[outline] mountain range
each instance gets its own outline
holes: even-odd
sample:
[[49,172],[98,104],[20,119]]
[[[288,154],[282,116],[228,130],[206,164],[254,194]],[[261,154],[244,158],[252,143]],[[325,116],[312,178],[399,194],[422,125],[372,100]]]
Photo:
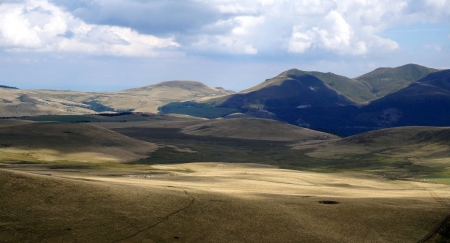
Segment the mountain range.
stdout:
[[[419,125],[424,126],[443,126],[450,125],[450,118],[446,115],[450,107],[448,70],[439,70],[425,67],[415,64],[409,64],[394,68],[380,68],[368,73],[352,79],[331,73],[309,72],[293,69],[283,72],[277,76],[258,85],[240,92],[219,97],[204,98],[198,101],[210,111],[214,109],[224,111],[216,113],[226,117],[255,117],[270,118],[296,125],[310,128],[343,136],[351,135],[367,131],[390,127]],[[178,102],[161,107],[160,111],[167,113],[173,113],[192,114],[193,107],[200,105],[182,103]],[[235,114],[226,114],[226,108],[230,112]]]
[[401,126],[443,126],[450,125],[450,87],[450,70],[439,70],[414,64],[409,64],[394,68],[380,68],[355,78],[350,78],[332,73],[328,73],[290,69],[255,86],[237,93],[221,88],[213,88],[196,81],[169,81],[143,87],[113,92],[87,92],[44,90],[23,90],[0,85],[0,113],[2,117],[44,115],[89,114],[103,112],[126,112],[175,113],[208,118],[219,118],[254,117],[274,119],[295,125],[345,136],[382,128]]

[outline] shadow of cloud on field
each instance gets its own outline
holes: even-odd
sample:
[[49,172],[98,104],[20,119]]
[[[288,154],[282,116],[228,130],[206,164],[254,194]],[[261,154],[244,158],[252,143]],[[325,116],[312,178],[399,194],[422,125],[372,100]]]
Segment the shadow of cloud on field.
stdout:
[[31,123],[23,125],[4,127],[0,127],[0,141],[2,141],[0,147],[0,159],[4,161],[6,160],[45,161],[68,160],[92,162],[99,161],[128,161],[146,157],[158,148],[155,144],[150,143],[130,138],[124,135],[94,125],[88,124],[61,123],[51,122],[49,123]]

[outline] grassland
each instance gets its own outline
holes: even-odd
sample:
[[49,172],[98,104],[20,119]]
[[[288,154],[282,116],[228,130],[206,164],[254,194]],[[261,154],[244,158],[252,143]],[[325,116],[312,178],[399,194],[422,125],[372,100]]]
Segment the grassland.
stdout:
[[[448,146],[445,128],[407,128],[374,132],[343,139],[305,129],[300,129],[268,120],[208,120],[160,115],[144,116],[135,114],[115,117],[92,116],[100,122],[86,124],[53,122],[0,121],[1,142],[10,141],[10,147],[0,149],[22,149],[14,154],[17,158],[0,157],[0,239],[4,242],[425,242],[433,242],[440,237],[437,233],[450,214],[450,188],[448,184]],[[71,151],[82,154],[90,148],[99,154],[91,160],[78,160],[73,157],[63,160],[55,160],[42,149],[43,144],[60,152],[63,156]],[[274,139],[273,131],[279,131],[280,138]],[[208,125],[208,130],[194,131]]]
[[[106,174],[104,170],[86,169],[54,169],[50,173],[42,167],[27,167],[27,173],[1,170],[2,193],[0,203],[3,209],[0,215],[1,228],[0,235],[5,242],[62,242],[81,241],[110,242],[324,242],[416,242],[432,231],[445,217],[449,209],[443,203],[430,196],[430,191],[442,198],[449,198],[449,188],[434,184],[403,182],[394,182],[360,174],[345,173],[329,174],[283,170],[260,165],[216,163],[193,163],[173,165],[158,165],[142,168],[140,172],[114,169],[115,174]],[[331,200],[337,204],[323,204]],[[24,171],[24,167],[11,169]]]
[[149,154],[157,149],[157,145],[133,139],[100,127],[89,124],[79,123],[29,123],[21,121],[7,122],[0,121],[0,124],[5,123],[9,126],[0,126],[0,160],[11,161],[42,162],[51,161],[97,162],[106,161],[118,161],[133,160],[145,157]]

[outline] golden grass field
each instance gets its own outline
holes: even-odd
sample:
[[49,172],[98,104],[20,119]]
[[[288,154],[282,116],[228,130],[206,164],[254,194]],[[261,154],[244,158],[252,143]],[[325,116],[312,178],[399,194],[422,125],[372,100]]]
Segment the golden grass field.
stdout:
[[[28,168],[27,173],[6,171],[1,171],[2,189],[1,238],[8,242],[197,242],[417,242],[435,228],[449,212],[448,205],[450,192],[447,186],[419,182],[389,181],[361,174],[352,173],[324,174],[284,170],[254,165],[215,163],[168,165],[153,166],[138,173],[128,174],[126,170],[113,176],[95,175],[95,170],[61,171],[52,171],[51,176],[35,174],[50,173],[39,168]],[[335,201],[339,204],[321,204],[320,201]],[[436,198],[443,198],[444,203]]]
[[[134,122],[115,122],[110,118],[91,124],[0,120],[0,143],[8,145],[0,148],[0,242],[434,242],[441,237],[436,233],[450,214],[450,185],[440,178],[447,178],[444,148],[448,149],[444,128],[415,128],[400,130],[388,130],[342,139],[305,129],[282,133],[279,139],[274,139],[273,134],[263,132],[272,126],[281,130],[290,129],[275,123],[265,127],[266,120],[208,120],[168,116],[153,116]],[[407,152],[408,146],[428,150],[419,156],[421,173],[415,171],[417,164]],[[186,130],[204,126],[212,127],[208,134],[186,134]],[[398,178],[382,175],[402,171],[409,176]],[[137,119],[134,115],[120,117],[120,120]],[[231,129],[230,133],[221,133],[219,129]],[[411,161],[407,166],[396,160]],[[441,163],[432,163],[435,158],[441,159]],[[192,162],[200,156],[203,162]],[[305,134],[309,136],[312,140],[305,141]]]

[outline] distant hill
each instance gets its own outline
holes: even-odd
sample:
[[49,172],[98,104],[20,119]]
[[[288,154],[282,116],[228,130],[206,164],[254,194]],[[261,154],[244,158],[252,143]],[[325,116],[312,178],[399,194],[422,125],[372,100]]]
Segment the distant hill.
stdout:
[[431,73],[438,71],[437,69],[430,68],[422,66],[415,64],[408,64],[399,67],[393,68],[378,68],[373,71],[355,78],[354,79],[358,81],[366,83],[370,88],[372,93],[377,97],[382,97],[389,94],[397,91],[404,88],[410,84],[419,80]]
[[13,87],[4,85],[0,85],[0,88],[7,89],[19,89],[17,87]]
[[258,140],[281,141],[294,141],[317,140],[325,140],[338,138],[337,136],[291,125],[272,120],[265,119],[243,118],[236,119],[220,119],[205,123],[202,123],[185,127],[182,132],[187,134],[205,136],[223,137]]
[[161,98],[168,99],[174,98],[179,99],[183,98],[190,99],[200,97],[227,94],[234,93],[219,87],[215,88],[210,87],[200,82],[196,81],[166,81],[155,84],[143,87],[124,90],[118,93],[135,93],[151,95]]
[[159,107],[171,102],[182,101],[206,97],[218,96],[225,94],[229,94],[233,91],[224,90],[223,88],[211,88],[199,82],[193,81],[168,81],[148,86],[116,92],[84,92],[56,90],[29,90],[7,89],[0,89],[0,116],[7,117],[46,115],[75,114],[89,114],[101,112],[127,111],[146,112],[150,112],[157,113]]

